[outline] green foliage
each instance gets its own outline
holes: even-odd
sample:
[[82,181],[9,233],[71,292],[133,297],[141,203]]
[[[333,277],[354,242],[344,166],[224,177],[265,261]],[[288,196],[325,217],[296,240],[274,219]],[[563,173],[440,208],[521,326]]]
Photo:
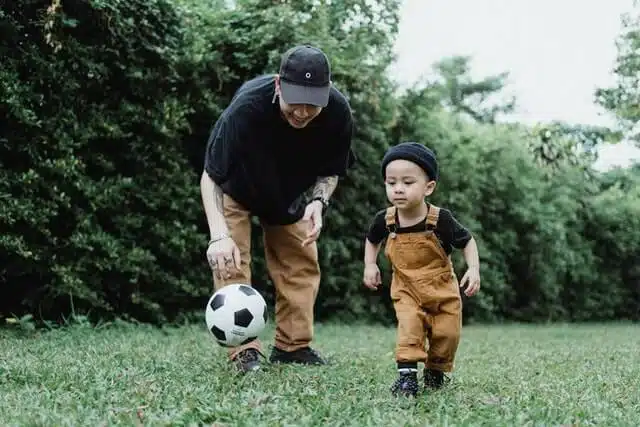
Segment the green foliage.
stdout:
[[488,123],[494,123],[500,114],[507,114],[513,112],[516,106],[516,101],[514,97],[506,99],[498,99],[507,83],[508,73],[502,73],[498,75],[486,77],[480,80],[475,80],[470,76],[471,70],[471,56],[455,56],[442,59],[433,66],[440,78],[428,86],[431,92],[435,93],[441,101],[442,106],[450,111],[463,114],[479,122]]
[[[387,147],[403,140],[416,140],[435,148],[441,161],[442,177],[432,202],[449,209],[475,234],[481,250],[483,287],[480,294],[464,301],[467,321],[640,318],[638,255],[640,247],[638,169],[600,174],[593,171],[594,149],[600,143],[620,140],[621,131],[557,123],[531,128],[516,124],[497,124],[499,115],[512,110],[515,100],[501,98],[507,74],[471,79],[469,57],[446,58],[435,66],[438,78],[399,96],[386,71],[393,58],[393,41],[397,31],[399,1],[352,0],[238,0],[232,8],[223,0],[204,3],[196,0],[65,1],[23,0],[2,5],[0,30],[0,118],[0,284],[3,290],[0,315],[21,319],[63,319],[71,313],[99,318],[120,316],[158,323],[186,319],[192,310],[200,311],[211,290],[211,275],[204,256],[207,231],[198,187],[208,133],[236,90],[248,78],[277,71],[281,53],[293,44],[308,42],[323,48],[331,58],[334,84],[349,97],[355,118],[356,166],[336,190],[320,241],[320,260],[324,274],[317,305],[317,318],[342,317],[393,322],[388,292],[370,293],[361,285],[364,234],[374,214],[387,205],[378,163]],[[254,283],[272,304],[274,295],[265,267],[258,221],[254,222]],[[611,104],[622,119],[632,120],[635,104]],[[466,268],[459,252],[453,257],[460,275]],[[388,284],[390,269],[381,255],[383,275]],[[633,100],[633,86],[625,85],[626,96]],[[631,42],[628,55],[631,59],[638,48]],[[624,78],[632,60],[618,74]]]
[[630,12],[623,14],[621,21],[622,31],[618,38],[616,43],[618,51],[615,66],[613,70],[617,79],[615,86],[606,88],[601,88],[596,91],[596,101],[607,110],[615,115],[622,130],[627,134],[628,138],[640,145],[640,86],[640,1],[633,0],[633,8]]
[[45,11],[48,2],[17,2],[3,8],[9,20],[1,44],[3,63],[0,87],[2,102],[0,113],[5,119],[0,150],[0,193],[5,201],[0,207],[0,264],[5,307],[15,310],[23,303],[32,311],[48,318],[66,310],[71,299],[79,310],[128,315],[153,321],[176,318],[181,306],[188,305],[207,288],[207,273],[201,269],[183,267],[203,264],[199,253],[193,249],[202,243],[195,220],[199,215],[197,182],[177,141],[188,129],[186,118],[191,112],[190,93],[180,75],[181,57],[186,45],[181,17],[167,1],[102,2],[97,1],[55,3]]
[[595,265],[599,274],[591,276],[584,283],[588,292],[575,292],[574,298],[578,301],[572,301],[571,306],[576,310],[581,309],[583,318],[600,319],[617,318],[640,319],[640,266],[637,261],[640,257],[640,174],[638,168],[625,172],[624,177],[618,180],[591,199],[586,212],[586,222],[583,236],[592,243]]

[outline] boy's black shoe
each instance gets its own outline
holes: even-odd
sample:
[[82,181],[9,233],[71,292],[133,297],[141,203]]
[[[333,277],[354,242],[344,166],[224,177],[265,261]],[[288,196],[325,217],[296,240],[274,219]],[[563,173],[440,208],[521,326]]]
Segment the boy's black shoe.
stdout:
[[270,357],[270,363],[295,363],[307,365],[324,365],[328,363],[316,351],[309,347],[305,347],[300,349],[289,352],[284,351],[275,347],[273,347]]
[[450,382],[450,378],[445,375],[443,371],[432,369],[425,368],[424,373],[424,383],[426,387],[433,389],[439,389]]
[[416,372],[409,372],[407,373],[401,373],[392,386],[391,391],[394,396],[403,395],[403,396],[416,397],[419,390],[419,386]]
[[243,374],[251,371],[255,371],[260,369],[260,354],[256,349],[250,348],[239,352],[233,360],[237,369]]

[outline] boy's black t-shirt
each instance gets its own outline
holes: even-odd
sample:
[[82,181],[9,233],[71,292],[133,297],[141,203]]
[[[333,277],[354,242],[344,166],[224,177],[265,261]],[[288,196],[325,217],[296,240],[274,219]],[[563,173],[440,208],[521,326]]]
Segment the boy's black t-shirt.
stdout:
[[[449,210],[440,207],[439,218],[434,232],[448,256],[455,249],[463,249],[472,237],[470,231],[458,222]],[[383,241],[389,234],[387,227],[385,218],[386,214],[386,208],[376,214],[367,232],[367,239],[372,243],[377,245]],[[406,227],[401,227],[397,226],[395,231],[397,234],[413,232],[421,232],[426,231],[426,215],[420,222],[414,225]],[[399,224],[397,213],[396,214],[396,224]]]
[[304,193],[313,186],[318,177],[337,175],[344,176],[354,160],[351,144],[353,125],[351,110],[347,98],[332,86],[328,105],[304,129],[296,129],[290,126],[281,115],[278,98],[274,103],[275,75],[266,75],[252,79],[241,86],[215,124],[208,141],[205,154],[205,170],[216,184],[227,194],[254,214],[271,224],[292,224],[301,218],[306,204]]

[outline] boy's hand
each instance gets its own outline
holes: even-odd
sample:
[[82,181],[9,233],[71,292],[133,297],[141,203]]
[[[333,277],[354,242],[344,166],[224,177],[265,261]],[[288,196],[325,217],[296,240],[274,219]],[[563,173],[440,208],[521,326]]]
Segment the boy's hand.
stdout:
[[370,289],[376,290],[381,283],[381,275],[378,267],[376,263],[372,264],[366,264],[365,266],[363,280],[364,285]]
[[477,293],[480,288],[480,280],[479,267],[470,267],[466,272],[460,282],[460,287],[467,286],[464,292],[466,296],[472,296]]

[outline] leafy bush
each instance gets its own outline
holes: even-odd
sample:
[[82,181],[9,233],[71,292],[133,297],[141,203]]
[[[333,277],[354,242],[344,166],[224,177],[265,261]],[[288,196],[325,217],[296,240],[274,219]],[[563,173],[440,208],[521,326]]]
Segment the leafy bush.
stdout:
[[[554,126],[552,136],[517,125],[496,124],[495,115],[513,106],[487,106],[469,102],[499,91],[503,77],[489,77],[477,83],[468,77],[466,59],[442,62],[443,82],[398,96],[386,73],[398,24],[398,1],[387,0],[374,9],[361,0],[275,2],[264,0],[240,0],[230,9],[223,0],[205,3],[194,0],[65,1],[21,0],[4,4],[0,14],[0,118],[0,284],[3,288],[0,315],[33,314],[36,318],[57,319],[74,309],[95,318],[119,316],[157,323],[184,319],[193,310],[200,311],[213,286],[204,255],[207,232],[198,186],[208,132],[236,89],[248,78],[277,70],[281,53],[293,44],[308,42],[322,47],[331,58],[335,84],[348,96],[354,111],[356,166],[336,191],[320,242],[320,261],[324,274],[317,305],[317,319],[344,318],[394,322],[388,293],[370,293],[361,285],[364,234],[374,213],[387,205],[378,165],[387,147],[403,140],[418,140],[437,150],[443,174],[432,202],[447,208],[476,235],[481,250],[483,289],[476,297],[464,300],[467,321],[586,319],[640,319],[640,271],[637,264],[640,245],[638,169],[600,175],[591,170],[588,157],[574,154],[586,146],[571,136],[592,131]],[[254,223],[254,283],[272,304],[275,297],[264,264],[259,225]],[[459,251],[454,258],[460,275],[465,267]],[[382,257],[383,274],[388,283],[389,267]]]

